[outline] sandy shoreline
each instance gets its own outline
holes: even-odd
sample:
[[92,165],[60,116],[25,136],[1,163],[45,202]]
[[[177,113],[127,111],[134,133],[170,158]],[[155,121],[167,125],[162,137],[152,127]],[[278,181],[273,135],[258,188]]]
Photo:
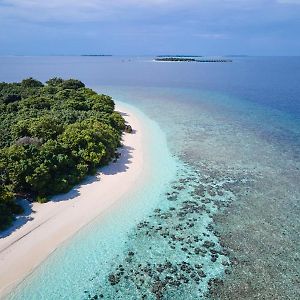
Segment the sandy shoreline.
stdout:
[[123,145],[120,158],[116,163],[112,163],[108,166],[102,169],[100,175],[88,179],[81,185],[76,187],[67,194],[54,197],[53,201],[44,204],[34,203],[31,208],[27,216],[21,221],[25,223],[21,226],[15,226],[14,231],[8,235],[1,235],[0,242],[0,298],[2,298],[27,276],[63,242],[72,236],[80,229],[117,202],[123,195],[132,190],[141,175],[144,164],[143,128],[139,119],[127,108],[117,105],[116,110],[122,112],[125,118],[134,129],[134,134],[125,134],[123,137]]

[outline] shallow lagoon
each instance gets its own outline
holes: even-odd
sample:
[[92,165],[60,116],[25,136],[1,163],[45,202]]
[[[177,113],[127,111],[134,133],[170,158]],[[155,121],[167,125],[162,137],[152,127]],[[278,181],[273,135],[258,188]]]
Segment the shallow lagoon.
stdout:
[[[0,58],[4,71],[0,72],[0,80],[17,80],[28,75],[44,80],[51,76],[78,77],[90,85],[140,109],[159,125],[166,136],[170,152],[160,153],[166,148],[164,143],[153,144],[151,159],[155,159],[154,177],[144,188],[129,197],[133,207],[127,214],[122,211],[123,219],[115,223],[115,218],[107,216],[94,222],[61,248],[23,284],[15,298],[30,299],[84,298],[127,299],[146,298],[181,299],[189,295],[192,299],[204,297],[210,289],[211,297],[225,299],[262,299],[298,299],[299,257],[300,242],[299,238],[300,118],[299,58],[253,58],[237,59],[231,64],[161,64],[153,62],[148,58],[80,58],[76,57],[26,58]],[[173,166],[164,183],[158,180],[166,170],[159,165],[168,162]],[[158,126],[150,122],[152,129],[161,137]],[[112,236],[113,231],[116,239],[103,239]],[[139,207],[145,201],[150,205]],[[113,244],[113,252],[108,250]]]

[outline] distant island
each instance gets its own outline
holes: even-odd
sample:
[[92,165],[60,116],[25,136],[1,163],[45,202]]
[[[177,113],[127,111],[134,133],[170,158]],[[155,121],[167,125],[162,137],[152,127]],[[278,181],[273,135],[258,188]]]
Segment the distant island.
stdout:
[[116,149],[121,145],[122,131],[130,131],[130,125],[125,125],[125,121],[119,112],[114,111],[115,104],[110,96],[98,94],[84,85],[81,81],[73,79],[65,80],[58,78],[49,79],[45,84],[29,77],[18,83],[0,83],[0,231],[10,225],[16,214],[22,213],[22,209],[17,203],[17,198],[26,198],[32,201],[46,202],[51,195],[67,192],[89,174],[94,174],[99,166],[105,165],[117,157]]
[[193,58],[198,57],[202,57],[202,55],[157,55],[156,57],[162,58],[167,57],[182,58],[190,58],[195,57]]
[[155,61],[164,62],[193,62],[210,63],[217,63],[232,62],[232,60],[230,59],[197,59],[190,57],[157,57],[156,56]]
[[80,56],[85,56],[100,57],[111,57],[112,55],[98,54],[83,54]]

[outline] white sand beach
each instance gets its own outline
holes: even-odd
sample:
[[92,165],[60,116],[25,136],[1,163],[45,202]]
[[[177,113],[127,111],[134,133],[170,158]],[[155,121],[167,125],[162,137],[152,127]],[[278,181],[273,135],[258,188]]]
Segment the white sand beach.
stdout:
[[28,214],[20,218],[16,222],[14,227],[0,236],[0,298],[2,298],[28,275],[58,247],[62,243],[68,239],[84,226],[103,213],[120,200],[124,194],[131,191],[140,177],[142,173],[144,162],[144,147],[143,142],[144,136],[142,124],[138,118],[129,110],[117,104],[116,110],[122,112],[124,117],[134,130],[133,134],[124,134],[123,141],[124,147],[120,148],[121,156],[117,161],[102,169],[100,174],[87,180],[66,194],[57,196],[47,203],[43,204],[33,203],[29,209]]

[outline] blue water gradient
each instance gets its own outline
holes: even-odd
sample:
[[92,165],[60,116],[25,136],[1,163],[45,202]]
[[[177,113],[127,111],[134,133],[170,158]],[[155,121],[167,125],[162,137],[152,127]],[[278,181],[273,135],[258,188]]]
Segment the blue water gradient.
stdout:
[[129,232],[141,219],[149,214],[157,206],[161,196],[165,193],[170,182],[175,176],[177,163],[170,153],[166,144],[165,136],[156,123],[150,120],[147,116],[137,109],[125,103],[120,102],[124,108],[128,107],[144,123],[147,149],[145,155],[147,169],[142,173],[143,177],[132,192],[124,196],[111,210],[106,212],[82,230],[58,249],[39,267],[10,295],[8,299],[83,299],[86,290],[93,290],[96,284],[90,279],[100,274],[104,279],[110,271],[112,263],[123,255],[124,246],[127,241]]
[[154,62],[151,57],[1,57],[0,81],[16,81],[29,76],[44,80],[54,76],[76,77],[97,90],[111,95],[117,100],[130,104],[137,108],[136,112],[144,120],[152,138],[148,155],[150,169],[147,180],[124,199],[128,206],[116,208],[105,217],[101,216],[61,247],[13,293],[13,299],[100,299],[180,299],[199,299],[211,296],[217,299],[300,299],[297,283],[300,267],[299,249],[300,149],[300,57],[258,57],[234,58],[232,63],[218,64],[168,63]]

